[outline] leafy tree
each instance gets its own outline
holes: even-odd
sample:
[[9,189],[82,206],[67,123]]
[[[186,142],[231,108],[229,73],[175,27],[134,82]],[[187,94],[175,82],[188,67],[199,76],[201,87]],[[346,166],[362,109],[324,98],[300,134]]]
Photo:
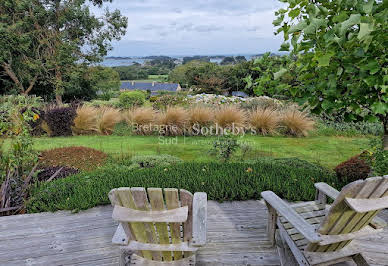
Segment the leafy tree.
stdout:
[[223,65],[235,64],[236,62],[236,61],[234,57],[224,57],[220,64]]
[[252,65],[252,71],[257,75],[253,76],[251,72],[244,80],[246,83],[247,89],[253,90],[253,93],[258,96],[266,95],[271,97],[280,95],[295,99],[296,98],[301,96],[299,88],[300,83],[297,79],[296,65],[292,57],[288,56],[274,56],[269,53],[267,53],[259,58],[255,59]]
[[277,28],[277,33],[284,33],[285,43],[281,46],[281,50],[289,50],[291,44],[293,54],[298,55],[297,63],[301,84],[300,89],[303,96],[308,101],[315,112],[339,113],[344,115],[347,120],[379,121],[384,124],[385,134],[385,149],[388,149],[388,104],[387,83],[388,79],[387,54],[388,41],[387,34],[388,25],[387,21],[388,15],[387,1],[371,0],[331,0],[280,0],[289,6],[276,12],[277,18],[273,23]]
[[236,56],[235,59],[237,62],[246,62],[247,61],[245,56]]
[[111,68],[107,67],[97,66],[99,67],[94,67],[89,69],[89,79],[91,83],[93,90],[95,91],[105,99],[108,100],[110,99],[113,91],[119,91],[121,83],[119,75],[116,71]]
[[[111,47],[110,42],[114,40],[119,40],[124,33],[128,20],[117,10],[113,12],[106,10],[102,17],[98,17],[92,14],[85,0],[1,0],[0,5],[0,23],[1,45],[0,60],[1,70],[9,76],[20,93],[29,94],[36,83],[40,78],[51,84],[51,88],[55,91],[57,102],[61,102],[66,87],[64,77],[71,75],[71,71],[79,64],[87,65],[100,61]],[[111,0],[92,0],[87,2],[100,7],[106,2],[111,2]]]

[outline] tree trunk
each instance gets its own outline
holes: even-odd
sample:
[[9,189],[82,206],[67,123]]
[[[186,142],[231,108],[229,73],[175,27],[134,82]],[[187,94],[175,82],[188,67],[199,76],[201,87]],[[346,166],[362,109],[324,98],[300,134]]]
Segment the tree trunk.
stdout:
[[15,84],[20,90],[21,93],[25,93],[24,90],[23,84],[20,81],[13,70],[12,69],[10,65],[6,63],[3,63],[2,65],[6,73],[12,80]]
[[55,90],[56,102],[58,105],[62,105],[63,102],[62,101],[63,88],[62,81],[62,74],[59,66],[56,66],[56,71],[55,75],[56,79],[56,88]]
[[385,130],[383,138],[383,144],[384,150],[386,150],[387,152],[388,148],[388,132],[386,128],[385,129]]

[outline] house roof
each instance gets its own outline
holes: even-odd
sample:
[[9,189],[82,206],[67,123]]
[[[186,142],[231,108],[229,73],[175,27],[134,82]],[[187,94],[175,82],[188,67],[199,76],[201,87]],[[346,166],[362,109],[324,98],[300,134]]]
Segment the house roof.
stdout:
[[177,91],[179,84],[173,83],[150,83],[126,82],[122,82],[121,86],[121,90],[141,90],[160,91],[160,90],[167,91]]
[[233,91],[232,94],[232,96],[243,97],[248,97],[248,94],[244,93],[246,92],[238,91]]

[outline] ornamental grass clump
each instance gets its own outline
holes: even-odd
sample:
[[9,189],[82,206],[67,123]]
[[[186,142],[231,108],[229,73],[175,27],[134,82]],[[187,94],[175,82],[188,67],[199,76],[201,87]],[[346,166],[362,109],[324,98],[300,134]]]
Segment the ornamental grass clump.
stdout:
[[314,126],[315,122],[309,117],[307,112],[305,111],[300,111],[294,107],[284,111],[281,117],[281,123],[285,129],[285,133],[292,136],[308,136],[309,132],[310,131],[314,129]]
[[138,134],[144,135],[148,135],[152,133],[152,125],[155,120],[156,113],[152,108],[148,107],[142,107],[140,108],[135,108],[124,112],[123,117],[126,122],[128,125],[133,127],[133,133]]
[[83,105],[83,106],[77,108],[76,112],[76,116],[74,120],[74,126],[72,127],[73,133],[78,134],[90,134],[95,132],[98,130],[97,127],[98,109],[90,106]]
[[230,128],[234,126],[240,127],[244,126],[244,125],[246,118],[246,114],[245,112],[234,105],[230,105],[226,106],[223,106],[218,110],[215,113],[214,121],[216,122],[219,127],[225,128],[230,127]]
[[97,131],[101,134],[104,135],[108,135],[112,134],[116,124],[120,122],[122,120],[120,111],[116,109],[107,107],[99,109],[99,113],[96,122]]
[[275,134],[277,129],[278,129],[280,121],[280,117],[278,112],[276,110],[267,108],[266,109],[258,108],[257,109],[249,113],[248,121],[250,129],[256,133],[262,135]]
[[165,110],[167,111],[160,112],[157,118],[158,125],[160,128],[159,133],[163,135],[171,136],[175,136],[182,135],[184,132],[189,119],[188,113],[184,108],[180,107],[169,107]]

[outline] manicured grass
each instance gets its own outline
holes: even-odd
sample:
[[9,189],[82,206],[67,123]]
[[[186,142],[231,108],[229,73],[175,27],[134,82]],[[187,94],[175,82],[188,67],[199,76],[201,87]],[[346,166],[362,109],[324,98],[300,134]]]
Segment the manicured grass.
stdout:
[[[53,138],[43,137],[34,139],[34,147],[39,150],[44,150],[58,147],[73,146],[84,146],[94,148],[115,156],[140,155],[163,154],[168,154],[176,156],[186,161],[190,161],[205,162],[214,161],[215,158],[210,156],[208,152],[212,145],[212,141],[217,137],[181,137],[173,138],[153,136],[76,136],[72,137],[61,137]],[[283,157],[296,157],[331,168],[366,149],[368,146],[369,139],[360,137],[337,137],[317,136],[304,138],[274,137],[270,137],[252,136],[248,135],[238,139],[252,148],[244,155],[244,159],[250,159],[264,156]],[[241,151],[236,158],[237,161],[241,160]]]

